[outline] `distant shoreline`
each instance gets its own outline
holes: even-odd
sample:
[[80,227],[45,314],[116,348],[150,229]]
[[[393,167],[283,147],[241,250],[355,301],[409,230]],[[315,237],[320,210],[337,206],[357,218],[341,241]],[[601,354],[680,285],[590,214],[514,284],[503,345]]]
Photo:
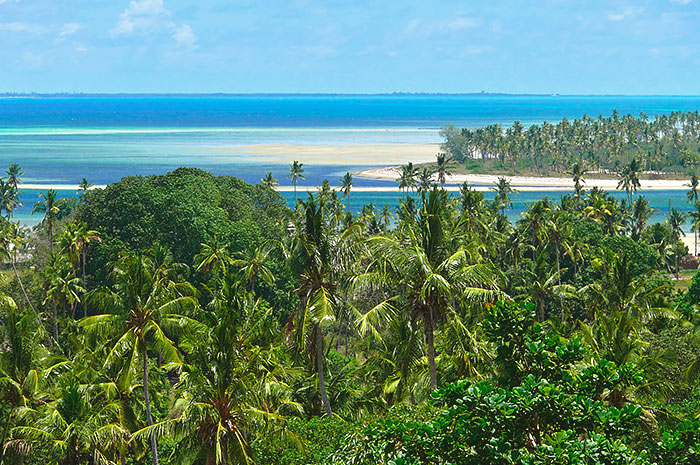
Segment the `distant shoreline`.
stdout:
[[[523,190],[571,190],[575,187],[571,178],[555,177],[516,176],[481,174],[458,174],[447,176],[446,184],[458,185],[466,182],[471,185],[484,186],[487,191],[499,178],[504,177],[509,181],[512,187]],[[368,179],[396,181],[400,174],[400,166],[387,166],[364,170],[353,173],[356,177]],[[651,180],[640,179],[641,190],[683,190],[687,189],[688,180],[666,179]],[[586,188],[597,187],[606,190],[617,190],[618,179],[584,179]]]
[[565,97],[613,97],[617,98],[660,97],[677,97],[681,98],[700,97],[700,94],[565,94],[553,92],[549,93],[518,93],[496,92],[459,92],[455,93],[445,92],[407,92],[350,93],[338,92],[322,92],[318,93],[296,92],[287,93],[283,92],[265,92],[231,93],[221,92],[201,93],[175,92],[171,93],[125,92],[94,92],[90,93],[74,92],[8,92],[0,93],[0,98],[48,98],[53,97],[64,98],[68,97],[75,98],[86,97],[90,98],[101,97],[244,97],[424,97],[549,97],[554,98]]

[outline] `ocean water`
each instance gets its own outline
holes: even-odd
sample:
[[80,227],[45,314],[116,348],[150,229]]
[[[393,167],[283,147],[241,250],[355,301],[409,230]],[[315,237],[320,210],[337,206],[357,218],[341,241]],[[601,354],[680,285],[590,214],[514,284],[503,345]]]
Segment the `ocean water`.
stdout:
[[[557,96],[427,95],[344,96],[332,95],[271,95],[223,96],[32,96],[28,98],[0,98],[0,168],[16,162],[24,168],[26,183],[45,185],[75,185],[84,177],[98,185],[116,181],[125,176],[163,173],[181,166],[196,166],[218,174],[234,175],[254,184],[269,171],[287,186],[288,165],[293,160],[304,162],[306,180],[299,183],[313,187],[328,178],[335,185],[345,172],[397,163],[397,159],[373,154],[372,147],[395,147],[440,143],[439,129],[447,124],[472,127],[495,123],[508,125],[517,120],[527,125],[544,121],[556,122],[564,118],[608,116],[615,110],[622,114],[643,112],[650,116],[700,109],[700,97],[648,96]],[[358,193],[356,202],[388,203],[383,199],[398,198],[397,193]],[[17,214],[30,223],[29,209],[38,192],[25,192],[25,205]],[[393,182],[358,179],[355,186],[392,186]],[[335,147],[350,147],[359,153],[356,158],[335,155]],[[325,148],[327,156],[309,155],[315,146]],[[76,195],[72,190],[61,191],[62,195]],[[684,200],[684,194],[679,191],[672,195]],[[529,191],[523,198],[536,195]],[[671,195],[654,192],[653,196]]]

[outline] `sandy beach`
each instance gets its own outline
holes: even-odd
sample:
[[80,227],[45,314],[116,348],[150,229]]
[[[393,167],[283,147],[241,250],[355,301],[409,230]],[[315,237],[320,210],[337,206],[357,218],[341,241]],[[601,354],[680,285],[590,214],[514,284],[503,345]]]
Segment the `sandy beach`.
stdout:
[[243,152],[247,158],[260,162],[285,164],[297,159],[306,164],[321,165],[347,165],[362,166],[384,164],[390,165],[404,163],[408,160],[418,163],[425,163],[434,161],[439,149],[439,144],[343,144],[321,145],[271,144],[253,144],[255,145],[221,146],[213,148],[224,151],[239,150]]
[[[571,190],[574,186],[572,178],[554,177],[505,176],[512,186],[522,190]],[[481,174],[460,174],[448,176],[447,184],[457,185],[466,182],[478,186],[486,186],[487,190],[502,176]],[[399,176],[400,166],[389,166],[365,170],[354,173],[356,177],[371,179],[395,181]],[[641,180],[641,190],[687,190],[687,180]],[[618,182],[616,179],[585,179],[586,188],[597,187],[608,190],[616,190]]]

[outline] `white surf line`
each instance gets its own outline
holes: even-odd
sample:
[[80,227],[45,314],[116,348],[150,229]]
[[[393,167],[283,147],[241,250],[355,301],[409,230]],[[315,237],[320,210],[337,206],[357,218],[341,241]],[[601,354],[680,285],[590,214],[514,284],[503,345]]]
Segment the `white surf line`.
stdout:
[[[57,190],[81,190],[80,185],[62,184],[50,184],[28,183],[22,183],[19,187],[19,191],[26,190],[46,190],[50,189]],[[88,188],[89,190],[98,189],[103,189],[107,187],[107,185],[95,185]]]
[[[515,190],[523,192],[533,192],[537,191],[546,192],[573,192],[573,187],[559,186],[512,186]],[[398,186],[394,187],[390,186],[383,187],[377,186],[359,186],[351,188],[351,194],[354,192],[401,192]],[[643,195],[644,191],[650,191],[663,190],[685,192],[686,188],[675,187],[649,186],[637,191],[637,195]],[[320,190],[320,186],[297,186],[297,193],[315,193]],[[486,192],[495,190],[494,186],[470,185],[470,188],[475,191]],[[279,186],[275,188],[278,192],[294,192],[294,186]],[[458,192],[461,188],[456,185],[445,185],[444,190],[451,192]],[[332,190],[341,191],[341,186],[331,186]],[[612,191],[614,190],[625,191],[621,189],[602,189]],[[415,193],[415,189],[411,191]]]

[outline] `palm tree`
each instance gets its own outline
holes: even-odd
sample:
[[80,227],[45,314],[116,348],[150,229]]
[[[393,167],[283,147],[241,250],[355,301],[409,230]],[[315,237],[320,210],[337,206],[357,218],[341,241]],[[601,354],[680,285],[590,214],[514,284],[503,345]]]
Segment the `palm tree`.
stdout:
[[[61,235],[59,239],[59,244],[61,245],[61,249],[67,253],[71,261],[76,269],[80,268],[81,274],[82,287],[87,293],[86,269],[88,245],[93,241],[100,242],[101,239],[98,231],[87,229],[87,224],[83,222],[78,224],[72,223],[65,224]],[[87,316],[87,305],[83,303],[84,316]]]
[[129,432],[120,424],[118,401],[104,402],[103,393],[96,389],[85,388],[75,378],[75,372],[65,375],[55,399],[45,403],[36,409],[35,413],[27,416],[32,420],[31,424],[13,428],[14,442],[33,445],[39,450],[52,452],[59,459],[61,464],[80,464],[89,463],[111,465],[117,465],[114,459],[119,453],[119,444],[128,440]]
[[290,259],[292,268],[300,279],[297,288],[300,304],[290,315],[287,324],[287,334],[294,336],[294,343],[297,349],[307,349],[318,376],[318,386],[325,415],[333,414],[326,388],[324,360],[325,356],[322,330],[324,325],[334,320],[339,285],[338,274],[343,271],[352,257],[351,247],[361,231],[359,224],[350,226],[337,236],[327,223],[325,212],[326,206],[323,200],[309,196],[308,201],[299,203],[303,208],[304,214],[295,227],[294,238]]
[[353,185],[353,178],[351,173],[347,172],[341,180],[341,190],[346,198],[347,200],[347,208],[348,214],[350,211],[350,192]]
[[466,247],[458,246],[449,235],[451,230],[444,222],[445,213],[449,203],[446,193],[435,188],[428,195],[417,222],[404,224],[402,229],[406,231],[407,237],[376,236],[369,239],[368,245],[373,251],[374,261],[367,272],[360,275],[354,280],[358,283],[369,282],[395,282],[402,292],[380,303],[361,317],[360,328],[368,328],[374,322],[390,319],[394,312],[394,307],[397,303],[402,304],[405,318],[409,321],[421,321],[427,346],[431,385],[434,390],[437,386],[437,372],[435,362],[434,332],[437,324],[449,319],[451,314],[458,309],[457,303],[463,300],[470,301],[499,297],[496,271],[488,264],[470,264],[468,258],[471,254]]
[[18,224],[10,221],[3,221],[0,230],[0,253],[10,261],[13,271],[27,303],[31,310],[35,312],[34,306],[29,298],[23,283],[17,269],[17,253],[24,245],[23,231]]
[[583,185],[585,182],[583,178],[586,174],[586,170],[580,162],[576,162],[572,167],[571,173],[573,182],[574,182],[575,192],[577,199],[580,199],[583,191]]
[[619,181],[617,187],[618,189],[622,188],[627,192],[629,204],[632,204],[632,196],[641,186],[640,181],[638,176],[640,167],[639,163],[636,158],[633,158],[631,162],[623,168],[619,175]]
[[[77,303],[80,303],[80,295],[85,294],[85,289],[79,285],[80,281],[75,275],[71,264],[58,255],[52,261],[46,268],[46,273],[49,280],[49,287],[46,292],[46,297],[44,304],[50,300],[57,304],[61,304],[64,312],[70,307],[71,313],[71,318],[75,318],[75,310]],[[58,341],[58,333],[55,314],[54,317],[54,336]]]
[[452,174],[446,169],[448,164],[451,160],[446,153],[439,153],[437,156],[437,164],[436,171],[440,185],[443,186],[445,185],[447,177]]
[[7,218],[10,219],[12,215],[13,210],[20,204],[19,200],[18,191],[8,182],[4,178],[0,178],[0,213],[4,210],[7,214]]
[[268,172],[265,177],[260,179],[262,185],[263,185],[269,188],[274,189],[279,185],[278,180],[277,178],[274,178],[271,172]]
[[60,199],[56,190],[52,189],[49,189],[46,194],[42,193],[40,195],[40,199],[33,207],[32,214],[39,213],[44,213],[44,217],[41,222],[42,226],[47,228],[49,237],[49,242],[51,250],[53,251],[54,241],[54,229],[57,218],[60,213],[62,205],[65,203],[65,199]]
[[682,227],[686,220],[686,215],[677,209],[673,207],[671,211],[667,216],[666,222],[671,228],[674,240],[679,241],[682,236],[686,236],[682,228]]
[[418,190],[419,194],[427,194],[430,190],[433,183],[432,179],[433,173],[427,168],[423,168],[419,175],[418,182]]
[[[112,274],[114,282],[113,289],[101,288],[90,293],[94,305],[107,313],[86,317],[79,322],[81,326],[108,338],[111,347],[105,366],[116,366],[120,369],[118,383],[122,386],[130,385],[139,355],[142,363],[141,371],[143,381],[146,416],[148,427],[154,424],[151,409],[149,386],[148,349],[154,351],[166,361],[180,362],[179,349],[165,333],[180,332],[199,325],[185,314],[197,306],[194,289],[188,283],[171,281],[170,264],[165,262],[155,269],[153,260],[146,256],[125,255],[117,264]],[[158,453],[155,435],[151,434],[150,439],[153,464],[158,465]]]
[[294,192],[295,204],[297,203],[297,183],[298,179],[306,179],[303,175],[304,170],[303,168],[303,164],[295,160],[290,166],[290,173],[287,178],[291,177],[294,188]]
[[228,265],[233,265],[233,259],[229,251],[230,244],[224,242],[219,235],[213,237],[210,243],[202,243],[200,251],[194,258],[194,262],[196,266],[196,271],[202,271],[206,277],[213,279],[214,285],[214,295],[216,292],[219,280],[219,276],[226,276]]
[[87,178],[83,178],[79,185],[78,184],[78,189],[76,193],[78,193],[80,197],[80,199],[84,201],[87,193],[94,185],[93,183],[88,182]]
[[255,294],[255,281],[256,277],[261,276],[265,282],[271,285],[275,282],[275,278],[268,266],[267,262],[271,253],[275,245],[273,242],[267,241],[254,249],[248,248],[241,258],[234,259],[232,263],[235,266],[239,266],[241,271],[250,287],[250,291]]
[[[534,302],[538,309],[538,316],[540,321],[545,321],[546,317],[545,308],[545,302],[550,298],[558,298],[561,304],[563,298],[577,299],[577,295],[576,288],[569,284],[562,284],[560,275],[567,270],[565,268],[549,272],[546,266],[546,255],[540,252],[535,265],[535,272],[532,272],[532,281],[527,283],[527,294],[531,295]],[[561,305],[561,321],[565,318],[563,305]]]
[[509,181],[504,177],[499,177],[497,181],[491,189],[497,193],[494,200],[501,210],[501,213],[504,214],[506,208],[512,208],[512,203],[510,200],[510,195],[516,194],[519,192],[512,188]]
[[418,170],[411,161],[407,164],[401,166],[401,171],[400,176],[397,180],[399,183],[399,188],[402,192],[409,191],[414,188],[415,188],[417,184],[416,177],[418,174]]
[[43,329],[34,312],[23,312],[18,309],[15,303],[10,297],[2,296],[0,300],[0,307],[4,310],[0,314],[0,345],[4,348],[0,353],[0,401],[9,405],[9,412],[4,413],[0,443],[0,465],[4,463],[5,456],[12,449],[6,441],[11,427],[17,418],[19,413],[29,411],[36,406],[39,399],[39,384],[41,377],[39,370],[39,359],[45,357],[45,351],[41,346],[40,342],[45,336]]
[[233,292],[220,300],[207,320],[206,334],[183,338],[181,345],[187,349],[188,357],[183,363],[172,364],[182,373],[176,390],[183,395],[174,402],[181,407],[176,415],[135,432],[134,439],[148,439],[152,436],[167,437],[176,442],[177,457],[184,463],[205,463],[214,465],[253,464],[250,447],[251,435],[256,433],[270,437],[280,430],[274,426],[282,423],[285,410],[300,414],[300,406],[290,400],[291,390],[286,382],[290,380],[284,361],[275,358],[266,348],[256,345],[254,341],[270,341],[274,334],[271,309],[248,300],[235,290],[228,288],[225,293]]
[[389,204],[385,204],[382,209],[380,215],[379,213],[379,218],[383,225],[385,229],[388,228],[388,227],[390,223],[393,218],[393,214],[391,213],[390,206]]
[[691,220],[691,229],[694,233],[695,237],[694,238],[695,253],[693,254],[696,256],[698,255],[697,246],[697,240],[698,230],[700,230],[700,202],[694,204],[695,209],[688,213]]
[[700,184],[700,180],[696,174],[691,175],[690,183],[686,185],[691,188],[687,193],[688,203],[696,203],[700,202],[699,188]]
[[633,224],[632,239],[638,240],[646,226],[646,224],[649,219],[657,209],[651,208],[648,201],[644,196],[639,196],[634,202],[632,206],[632,220]]
[[8,218],[11,218],[12,210],[18,206],[22,206],[23,205],[19,199],[19,186],[22,182],[20,178],[24,174],[19,164],[14,163],[10,164],[6,172],[7,176],[7,183],[6,183],[10,190],[12,199],[12,207],[8,211]]

